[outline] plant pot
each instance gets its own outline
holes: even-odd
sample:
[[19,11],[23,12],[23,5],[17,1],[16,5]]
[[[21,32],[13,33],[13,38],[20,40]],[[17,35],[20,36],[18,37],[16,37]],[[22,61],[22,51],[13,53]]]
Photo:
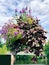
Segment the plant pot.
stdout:
[[14,57],[12,54],[7,55],[9,54],[5,55],[0,55],[0,65],[14,65],[15,58]]
[[11,55],[0,55],[0,65],[11,65]]

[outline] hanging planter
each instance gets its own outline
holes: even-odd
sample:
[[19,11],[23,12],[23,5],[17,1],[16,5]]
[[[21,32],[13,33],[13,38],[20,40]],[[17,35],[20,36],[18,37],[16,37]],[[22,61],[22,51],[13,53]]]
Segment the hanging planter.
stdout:
[[[35,54],[36,58],[44,54],[42,54],[43,50],[43,46],[45,42],[45,40],[48,38],[43,34],[48,32],[44,31],[42,27],[41,28],[41,24],[40,26],[38,22],[40,21],[36,18],[36,19],[32,17],[30,13],[31,13],[31,12],[30,8],[28,13],[27,10],[27,8],[24,8],[19,12],[20,14],[18,19],[18,15],[16,14],[15,18],[16,17],[15,19],[17,22],[15,25],[14,22],[12,22],[8,23],[3,26],[1,32],[0,30],[1,35],[6,41],[7,48],[11,51],[10,52],[14,54],[15,55],[19,52],[23,50],[24,52],[24,49],[29,51],[31,54],[33,52]],[[17,14],[17,10],[15,11]],[[12,18],[11,22],[13,20]]]

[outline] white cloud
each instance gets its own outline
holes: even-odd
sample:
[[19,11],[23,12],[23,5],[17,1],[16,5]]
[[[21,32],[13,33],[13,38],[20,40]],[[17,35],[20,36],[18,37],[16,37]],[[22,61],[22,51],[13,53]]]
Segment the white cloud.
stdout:
[[[22,9],[22,7],[23,7],[28,4],[26,2],[30,1],[29,0],[25,1],[27,0],[12,0],[14,1],[10,0],[0,0],[1,5],[0,6],[0,14],[5,15],[3,16],[7,15],[5,16],[9,15],[7,16],[11,15],[11,17],[14,13],[14,9],[17,8],[18,8],[18,10]],[[31,0],[29,3],[30,8],[31,7],[33,15],[32,13],[33,17],[34,15],[38,17],[39,16],[41,20],[42,17],[42,19],[46,17],[48,16],[46,15],[49,15],[48,11],[49,13],[49,0]],[[47,5],[47,3],[48,3],[48,4]],[[1,10],[1,8],[2,8],[2,9]]]
[[0,0],[0,2],[4,3],[6,0]]
[[3,26],[5,24],[3,23],[9,22],[7,21],[13,17],[5,17],[1,16],[0,19],[0,26]]

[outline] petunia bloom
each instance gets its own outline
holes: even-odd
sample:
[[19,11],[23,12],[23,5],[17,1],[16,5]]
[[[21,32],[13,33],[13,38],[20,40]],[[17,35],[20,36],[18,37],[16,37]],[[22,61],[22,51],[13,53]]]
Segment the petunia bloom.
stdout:
[[18,33],[19,32],[14,32],[15,37]]

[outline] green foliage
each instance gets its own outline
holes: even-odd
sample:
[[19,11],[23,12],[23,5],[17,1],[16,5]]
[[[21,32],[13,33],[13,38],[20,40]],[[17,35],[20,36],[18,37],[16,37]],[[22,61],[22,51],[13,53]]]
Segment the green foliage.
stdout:
[[22,35],[23,34],[18,34],[16,38],[16,40],[21,39]]
[[48,41],[44,48],[44,51],[46,55],[47,58],[46,62],[47,60],[47,65],[49,65],[49,41]]
[[2,47],[1,40],[0,42],[0,47]]
[[22,19],[22,21],[26,22],[27,19],[26,14],[27,13],[23,13],[23,15],[21,15]]
[[5,44],[3,44],[1,48],[0,46],[0,54],[6,54],[8,52],[7,48]]
[[[36,64],[31,60],[33,57],[33,55],[16,55],[15,65],[16,64]],[[44,64],[45,63],[45,59],[43,59],[39,57],[36,59],[38,59],[37,64],[42,64],[43,63]]]
[[49,40],[46,45],[44,47],[44,52],[47,54],[49,54]]

